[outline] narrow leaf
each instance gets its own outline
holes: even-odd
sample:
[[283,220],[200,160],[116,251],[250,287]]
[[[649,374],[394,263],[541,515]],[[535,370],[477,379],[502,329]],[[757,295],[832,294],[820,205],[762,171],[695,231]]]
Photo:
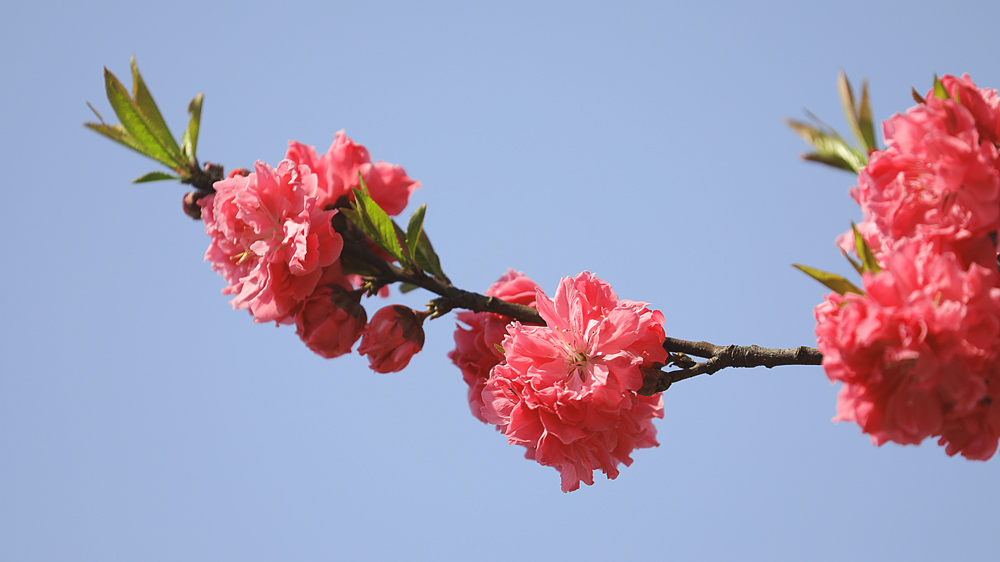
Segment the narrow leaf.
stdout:
[[859,139],[867,152],[878,149],[876,140],[871,104],[868,85],[866,78],[862,83],[862,89],[858,114],[858,123],[862,135]]
[[414,257],[419,267],[425,271],[442,280],[450,283],[450,281],[443,271],[441,267],[439,258],[434,250],[429,238],[425,231],[420,237],[417,244],[417,251]]
[[925,99],[915,90],[916,89],[911,87],[911,94],[913,98],[917,103],[921,104],[925,104],[926,103]]
[[87,101],[88,106],[102,123],[84,123],[85,126],[114,141],[140,153],[147,156],[152,157],[120,124],[116,125],[107,125],[99,112]]
[[345,208],[339,208],[337,212],[344,215],[368,237],[374,239],[376,235],[370,225],[365,220],[363,216],[356,207],[351,209]]
[[406,234],[400,226],[394,220],[390,219],[393,226],[396,239],[399,244],[402,255],[405,261],[400,260],[400,263],[405,266],[412,267],[417,267],[414,259],[409,249],[406,237]]
[[182,178],[158,171],[153,171],[132,180],[132,183],[141,183],[165,180],[179,180]]
[[181,160],[181,151],[146,86],[138,69],[133,55],[130,62],[133,84],[133,98],[135,105],[142,116],[150,132],[167,153],[176,161]]
[[849,292],[864,295],[863,291],[857,287],[844,277],[837,274],[827,272],[799,264],[791,264],[796,268],[818,281],[828,288],[841,295],[843,295]]
[[863,265],[850,256],[847,252],[842,249],[841,251],[843,256],[847,259],[855,270],[860,276],[864,271]]
[[859,113],[855,106],[854,95],[850,84],[845,72],[841,69],[838,74],[838,90],[842,105],[848,124],[855,136],[864,143],[862,131],[859,122]]
[[877,262],[872,250],[853,222],[852,223],[852,229],[854,234],[854,238],[856,251],[860,259],[864,271],[870,271],[874,273],[879,273],[882,269]]
[[422,227],[426,209],[426,202],[411,214],[408,224],[406,236],[406,240],[410,255],[414,257],[417,253],[417,245],[422,233]]
[[106,123],[101,115],[91,103],[88,100],[87,105],[91,110],[97,117],[101,123],[102,125]]
[[849,172],[856,173],[858,172],[851,163],[847,162],[839,156],[833,155],[823,155],[816,153],[806,153],[801,155],[802,159],[823,164],[842,170]]
[[419,286],[410,283],[402,282],[398,288],[401,293],[405,294],[410,292],[419,288]]
[[790,119],[785,119],[787,125],[793,129],[804,140],[816,148],[816,153],[804,156],[804,158],[847,170],[855,172],[860,171],[867,163],[867,155],[848,145],[834,130],[823,130],[811,124]]
[[107,97],[122,125],[139,144],[146,148],[143,153],[171,168],[175,168],[179,165],[163,148],[149,130],[133,101],[119,80],[109,71],[105,67],[105,77]]
[[114,141],[140,153],[148,157],[155,159],[146,147],[140,144],[121,125],[111,125],[91,123],[84,123],[85,126],[109,138]]
[[203,97],[203,93],[199,93],[190,103],[188,107],[188,111],[191,117],[187,128],[183,134],[182,139],[182,152],[187,159],[193,162],[196,157],[196,152],[200,126],[200,122]]
[[814,144],[814,138],[823,134],[819,128],[806,122],[786,118],[785,123],[791,128],[806,142],[810,144]]
[[387,214],[369,195],[363,178],[361,178],[361,189],[355,188],[353,190],[359,212],[372,228],[374,235],[373,240],[382,248],[403,264],[403,253],[396,235],[395,227]]
[[935,73],[933,88],[934,96],[939,99],[950,99],[950,96],[943,84]]

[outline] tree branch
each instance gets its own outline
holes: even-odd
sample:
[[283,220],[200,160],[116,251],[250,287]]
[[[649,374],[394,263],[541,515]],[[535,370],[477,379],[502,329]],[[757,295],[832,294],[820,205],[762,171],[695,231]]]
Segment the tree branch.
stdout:
[[[822,365],[822,355],[817,349],[804,346],[785,349],[764,348],[756,345],[744,346],[731,345],[727,346],[720,346],[703,341],[695,342],[667,337],[663,346],[671,355],[669,363],[682,368],[671,371],[657,371],[654,376],[647,376],[645,383],[639,394],[650,395],[664,391],[673,383],[703,374],[711,374],[728,367],[754,367],[763,366],[769,368],[785,365]],[[688,356],[707,358],[701,362],[696,362]]]
[[421,271],[403,269],[388,262],[368,249],[367,245],[349,236],[344,236],[343,254],[359,260],[375,269],[378,280],[383,283],[404,282],[421,287],[441,296],[430,303],[433,318],[440,317],[456,307],[479,312],[487,312],[505,315],[526,324],[545,325],[535,309],[496,298],[460,289],[449,283],[428,275]]
[[[665,391],[675,382],[703,374],[711,374],[728,367],[772,367],[784,365],[820,365],[823,357],[817,349],[804,346],[786,349],[774,349],[757,346],[720,346],[704,341],[696,342],[667,337],[662,345],[670,354],[669,364],[681,368],[671,371],[656,370],[648,375],[639,394],[650,395]],[[527,324],[545,325],[535,309],[460,289],[450,283],[428,275],[422,271],[401,268],[387,261],[369,249],[363,236],[351,227],[341,228],[344,239],[343,255],[359,260],[372,268],[378,281],[383,284],[403,282],[424,288],[440,296],[429,303],[433,317],[440,317],[456,307],[477,312],[489,312],[507,316]],[[689,356],[706,358],[698,363]]]

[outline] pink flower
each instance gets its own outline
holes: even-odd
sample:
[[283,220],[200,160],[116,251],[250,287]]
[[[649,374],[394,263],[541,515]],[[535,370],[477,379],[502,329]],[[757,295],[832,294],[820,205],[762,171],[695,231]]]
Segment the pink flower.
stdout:
[[[873,153],[852,194],[866,215],[858,230],[874,251],[883,271],[863,275],[864,294],[831,295],[816,308],[818,344],[829,379],[843,382],[835,420],[855,421],[879,445],[889,441],[912,445],[936,435],[950,456],[959,453],[971,459],[987,459],[995,453],[1000,435],[1000,408],[994,405],[999,393],[996,369],[1000,364],[1000,276],[997,271],[997,233],[1000,221],[1000,157],[995,143],[1000,137],[1000,113],[996,91],[980,89],[967,77],[944,76],[941,81],[950,98],[942,100],[929,91],[925,102],[883,123],[888,149]],[[853,250],[853,237],[850,233],[837,240],[840,247]]]
[[349,290],[340,285],[332,284],[319,287],[304,303],[296,318],[297,333],[309,349],[326,358],[334,358],[348,353],[361,336],[366,326],[367,316],[365,310],[360,304],[361,292]]
[[[863,279],[866,294],[829,295],[827,301],[816,307],[818,345],[828,378],[845,383],[838,400],[838,420],[855,421],[877,446],[889,441],[915,445],[930,436],[942,436],[942,444],[955,440],[948,450],[950,455],[963,450],[962,442],[972,443],[979,435],[988,435],[995,451],[1000,424],[970,421],[996,415],[987,413],[989,378],[1000,352],[1000,291],[997,271],[971,263],[967,271],[953,253],[940,251],[940,247],[919,242],[901,243],[894,254],[889,256],[884,270],[876,274],[866,273]],[[980,443],[972,447],[981,454],[986,448]]]
[[[1000,138],[1000,100],[995,89],[982,89],[978,88],[967,73],[960,78],[950,75],[943,76],[940,80],[951,97],[968,109],[973,116],[982,141],[997,144]],[[934,96],[933,88],[928,91],[926,98],[930,98]]]
[[362,145],[354,143],[342,130],[336,133],[334,142],[325,154],[319,156],[314,147],[290,140],[286,158],[301,164],[307,164],[318,176],[317,193],[321,209],[331,205],[344,205],[346,201],[353,198],[351,189],[360,187],[359,174],[363,177],[373,199],[390,215],[398,215],[406,206],[412,192],[420,186],[420,182],[410,179],[401,166],[389,164],[381,161],[372,163],[368,150]]
[[[491,370],[504,359],[498,347],[506,334],[506,326],[513,320],[509,317],[491,313],[464,311],[456,314],[456,319],[469,328],[463,329],[461,324],[456,325],[454,336],[456,347],[447,355],[462,372],[463,378],[469,387],[468,398],[471,412],[478,419],[487,423],[482,413],[483,403],[482,393]],[[495,297],[512,303],[535,307],[536,291],[541,291],[537,284],[522,273],[510,269],[484,293],[488,296]]]
[[560,471],[563,491],[577,490],[582,482],[593,485],[593,470],[600,469],[611,479],[617,478],[619,464],[631,465],[633,449],[657,446],[652,418],[663,416],[662,398],[636,395],[643,383],[644,369],[658,369],[668,358],[662,345],[665,338],[662,313],[648,309],[644,303],[619,299],[608,284],[585,271],[575,278],[563,278],[553,301],[537,290],[536,305],[547,326],[525,326],[516,321],[507,327],[508,334],[503,343],[505,361],[494,368],[483,392],[483,417],[500,428],[511,444],[525,445],[528,458]]
[[1000,438],[1000,376],[994,371],[986,378],[987,394],[970,412],[962,416],[954,416],[947,419],[942,428],[939,445],[946,446],[946,454],[953,455],[959,453],[971,460],[988,460],[996,453]]
[[400,371],[407,366],[412,356],[421,350],[424,343],[424,332],[421,325],[427,313],[416,313],[408,307],[400,305],[391,305],[380,309],[370,320],[362,338],[358,351],[362,355],[368,355],[371,370],[381,373],[387,373]]
[[207,233],[212,239],[204,259],[229,282],[223,293],[235,295],[231,302],[235,309],[247,309],[257,322],[291,323],[303,302],[315,289],[325,267],[338,260],[343,244],[342,237],[333,231],[330,220],[335,211],[322,211],[316,201],[316,177],[307,166],[296,166],[294,162],[284,160],[275,169],[258,160],[249,176],[237,175],[215,183],[216,194],[199,200]]
[[978,123],[967,107],[954,101],[929,97],[926,104],[915,106],[902,115],[897,114],[884,123],[884,135],[889,146],[886,150],[873,153],[867,166],[859,174],[858,185],[850,192],[865,213],[865,224],[858,226],[880,259],[892,252],[895,245],[904,238],[921,238],[945,241],[968,262],[979,261],[985,265],[996,257],[987,255],[992,251],[978,242],[995,229],[1000,219],[1000,154],[993,142],[981,142]]

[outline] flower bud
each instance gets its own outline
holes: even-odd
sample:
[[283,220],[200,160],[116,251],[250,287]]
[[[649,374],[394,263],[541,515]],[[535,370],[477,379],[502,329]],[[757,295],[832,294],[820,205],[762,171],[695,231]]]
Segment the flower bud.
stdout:
[[365,330],[367,319],[366,311],[360,304],[361,293],[349,291],[338,285],[326,285],[318,288],[304,303],[296,318],[296,332],[309,349],[322,356],[329,359],[349,353],[354,344]]
[[363,355],[368,355],[371,370],[381,373],[397,372],[406,367],[414,354],[421,350],[424,343],[424,333],[421,325],[427,313],[418,313],[407,307],[399,304],[380,308],[370,320],[361,341],[358,352]]
[[198,202],[199,198],[200,199],[209,193],[199,190],[195,190],[185,194],[183,198],[182,207],[185,214],[196,220],[201,220],[202,216],[202,209]]

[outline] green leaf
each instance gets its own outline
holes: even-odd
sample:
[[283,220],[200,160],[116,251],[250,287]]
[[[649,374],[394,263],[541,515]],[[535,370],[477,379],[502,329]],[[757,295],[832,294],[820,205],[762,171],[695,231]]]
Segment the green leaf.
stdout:
[[406,235],[406,240],[410,255],[414,257],[417,253],[417,245],[422,233],[422,227],[426,210],[426,202],[411,214],[408,224]]
[[860,276],[864,271],[863,265],[850,256],[847,252],[841,249],[842,254],[850,263],[855,270]]
[[421,287],[417,286],[410,283],[402,282],[399,287],[399,291],[404,294],[408,293]]
[[200,126],[200,122],[203,98],[203,93],[199,93],[190,103],[188,107],[188,111],[191,117],[187,128],[183,134],[182,139],[182,153],[188,160],[194,162],[196,157],[196,152]]
[[132,183],[141,183],[165,180],[179,180],[182,178],[158,171],[153,171],[132,180]]
[[392,219],[390,219],[392,223],[397,242],[399,243],[402,254],[405,261],[400,261],[401,264],[412,267],[417,267],[408,246],[406,238],[406,234],[400,226]]
[[89,128],[108,138],[142,154],[151,157],[147,150],[134,139],[122,125],[112,125],[92,123],[84,123],[84,126]]
[[150,132],[167,153],[176,161],[182,160],[181,151],[146,86],[138,69],[133,55],[130,62],[133,84],[133,98],[135,106],[143,118]]
[[849,126],[857,139],[859,139],[864,145],[864,138],[859,121],[859,113],[855,105],[853,90],[847,77],[845,72],[841,69],[838,74],[838,90],[844,112]]
[[924,98],[914,89],[916,88],[911,87],[911,94],[913,98],[917,103],[921,104],[925,104],[926,102]]
[[798,264],[791,264],[795,267],[821,283],[828,288],[841,295],[843,295],[849,292],[864,295],[864,292],[842,276],[832,273],[826,272],[806,266]]
[[854,173],[858,172],[851,163],[847,162],[839,156],[833,155],[823,155],[816,153],[807,153],[800,155],[802,159],[827,165],[835,168]]
[[362,232],[370,238],[372,238],[373,234],[369,232],[369,226],[364,221],[363,217],[353,208],[338,208],[337,211],[345,216],[353,223],[362,230]]
[[879,273],[882,269],[877,262],[872,250],[853,222],[852,223],[852,228],[854,235],[856,251],[861,261],[863,272],[870,271],[874,273]]
[[860,102],[860,106],[858,109],[858,123],[862,135],[859,139],[867,152],[878,149],[872,115],[872,111],[868,85],[866,78],[862,83],[862,90]]
[[819,162],[850,171],[859,172],[867,163],[867,155],[850,146],[834,131],[830,129],[825,130],[811,124],[786,118],[786,124],[794,130],[804,140],[816,148],[816,153],[803,156],[805,159]]
[[355,208],[370,228],[371,232],[369,235],[378,245],[401,263],[405,263],[405,259],[398,239],[396,235],[396,227],[387,214],[370,196],[363,178],[361,178],[361,189],[354,188],[355,202]]
[[107,97],[123,127],[143,150],[138,150],[153,159],[173,169],[178,167],[178,163],[166,152],[149,129],[130,96],[119,80],[109,71],[105,67],[105,78]]
[[440,261],[431,244],[429,237],[423,232],[418,241],[414,258],[420,268],[438,278],[446,282],[450,283],[450,281],[441,268]]
[[88,100],[87,105],[91,110],[97,117],[103,126],[106,123],[101,115],[91,103]]
[[939,99],[950,99],[951,97],[944,86],[941,82],[935,73],[933,88],[934,96]]

